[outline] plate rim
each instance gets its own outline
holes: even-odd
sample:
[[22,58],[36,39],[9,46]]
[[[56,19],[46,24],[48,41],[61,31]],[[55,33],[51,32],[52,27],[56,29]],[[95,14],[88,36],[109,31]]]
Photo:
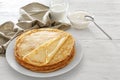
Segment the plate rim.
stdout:
[[[83,57],[83,53],[81,52],[82,51],[82,48],[81,45],[78,46],[80,47],[80,52],[79,52],[80,53],[79,61],[76,64],[74,64],[75,65],[67,69],[66,69],[66,71],[63,71],[58,74],[54,74],[54,72],[56,72],[55,70],[54,72],[50,72],[47,76],[44,75],[44,76],[39,76],[37,75],[37,76],[34,75],[31,75],[31,74],[27,74],[22,71],[22,72],[14,67],[11,63],[9,59],[9,55],[10,53],[8,53],[9,49],[11,48],[14,49],[14,47],[11,47],[13,45],[14,46],[15,45],[15,40],[16,40],[16,38],[11,41],[6,50],[6,59],[11,68],[13,68],[16,71],[24,75],[26,75],[26,76],[30,76],[30,77],[38,77],[38,78],[48,78],[48,77],[55,77],[55,76],[58,76],[68,72],[75,68],[81,61]],[[16,62],[16,60],[14,59],[14,60],[16,63],[13,63],[16,64],[17,63],[17,65],[19,65],[20,67],[24,68],[26,71],[29,71],[32,72],[33,74],[36,74],[37,72],[34,72],[29,70],[21,66],[19,63]],[[72,62],[73,62],[73,60],[75,60],[75,57],[77,53],[75,53],[75,55],[73,59],[68,65],[61,69],[57,70],[57,72],[65,68],[64,68],[73,63]],[[76,41],[75,45],[81,44],[80,43],[77,44],[77,41]],[[49,75],[50,73],[53,73],[54,75]],[[41,74],[45,74],[45,73],[41,73]],[[14,54],[14,53],[11,53]],[[13,52],[15,52],[13,51]],[[13,56],[15,58],[14,56]],[[49,75],[49,76],[48,75]]]

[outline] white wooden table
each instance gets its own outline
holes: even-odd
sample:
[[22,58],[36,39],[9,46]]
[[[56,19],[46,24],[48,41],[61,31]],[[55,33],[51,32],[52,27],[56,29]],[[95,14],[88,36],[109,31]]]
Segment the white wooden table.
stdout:
[[[34,78],[22,75],[11,68],[8,64],[5,57],[1,56],[0,57],[0,80],[45,80],[120,80],[120,21],[120,0],[69,0],[70,4],[70,12],[72,12],[75,10],[84,10],[92,13],[95,17],[96,22],[100,25],[99,26],[113,39],[111,40],[100,30],[93,24],[89,24],[91,25],[86,29],[82,30],[75,30],[74,36],[80,35],[76,39],[81,43],[82,47],[82,52],[84,55],[82,62],[79,65],[69,72],[60,76],[49,78],[42,79],[38,78]],[[0,0],[0,24],[4,23],[4,22],[9,20],[12,21],[17,22],[19,15],[19,8],[29,3],[34,1],[43,3],[44,4],[48,5],[48,0],[10,0]]]

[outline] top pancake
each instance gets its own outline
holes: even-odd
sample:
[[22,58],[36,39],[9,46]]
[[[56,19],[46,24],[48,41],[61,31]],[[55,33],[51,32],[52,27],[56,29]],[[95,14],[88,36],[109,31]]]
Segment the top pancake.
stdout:
[[15,54],[20,58],[27,63],[38,66],[49,65],[51,65],[59,62],[67,58],[70,54],[73,48],[74,44],[74,40],[73,38],[69,33],[56,29],[42,28],[44,29],[36,29],[28,31],[19,36],[16,41],[15,50]]

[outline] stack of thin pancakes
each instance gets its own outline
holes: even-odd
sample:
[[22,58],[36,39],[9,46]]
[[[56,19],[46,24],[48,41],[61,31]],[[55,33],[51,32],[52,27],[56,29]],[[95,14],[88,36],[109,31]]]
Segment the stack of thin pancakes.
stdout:
[[17,37],[17,38],[15,46],[15,57],[18,63],[24,67],[30,70],[38,72],[49,72],[57,70],[64,67],[73,59],[75,52],[74,47],[75,43],[74,42],[74,38],[68,33],[61,30],[55,29],[44,28],[42,29],[34,29],[26,32]]

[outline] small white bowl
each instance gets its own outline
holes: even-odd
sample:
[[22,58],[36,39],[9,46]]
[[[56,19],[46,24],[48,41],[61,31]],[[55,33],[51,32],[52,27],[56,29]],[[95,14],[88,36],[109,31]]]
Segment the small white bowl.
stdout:
[[74,12],[68,15],[68,19],[69,19],[71,23],[73,28],[80,29],[82,29],[87,28],[91,21],[87,20],[85,16],[91,16],[88,12],[82,11],[78,11]]

